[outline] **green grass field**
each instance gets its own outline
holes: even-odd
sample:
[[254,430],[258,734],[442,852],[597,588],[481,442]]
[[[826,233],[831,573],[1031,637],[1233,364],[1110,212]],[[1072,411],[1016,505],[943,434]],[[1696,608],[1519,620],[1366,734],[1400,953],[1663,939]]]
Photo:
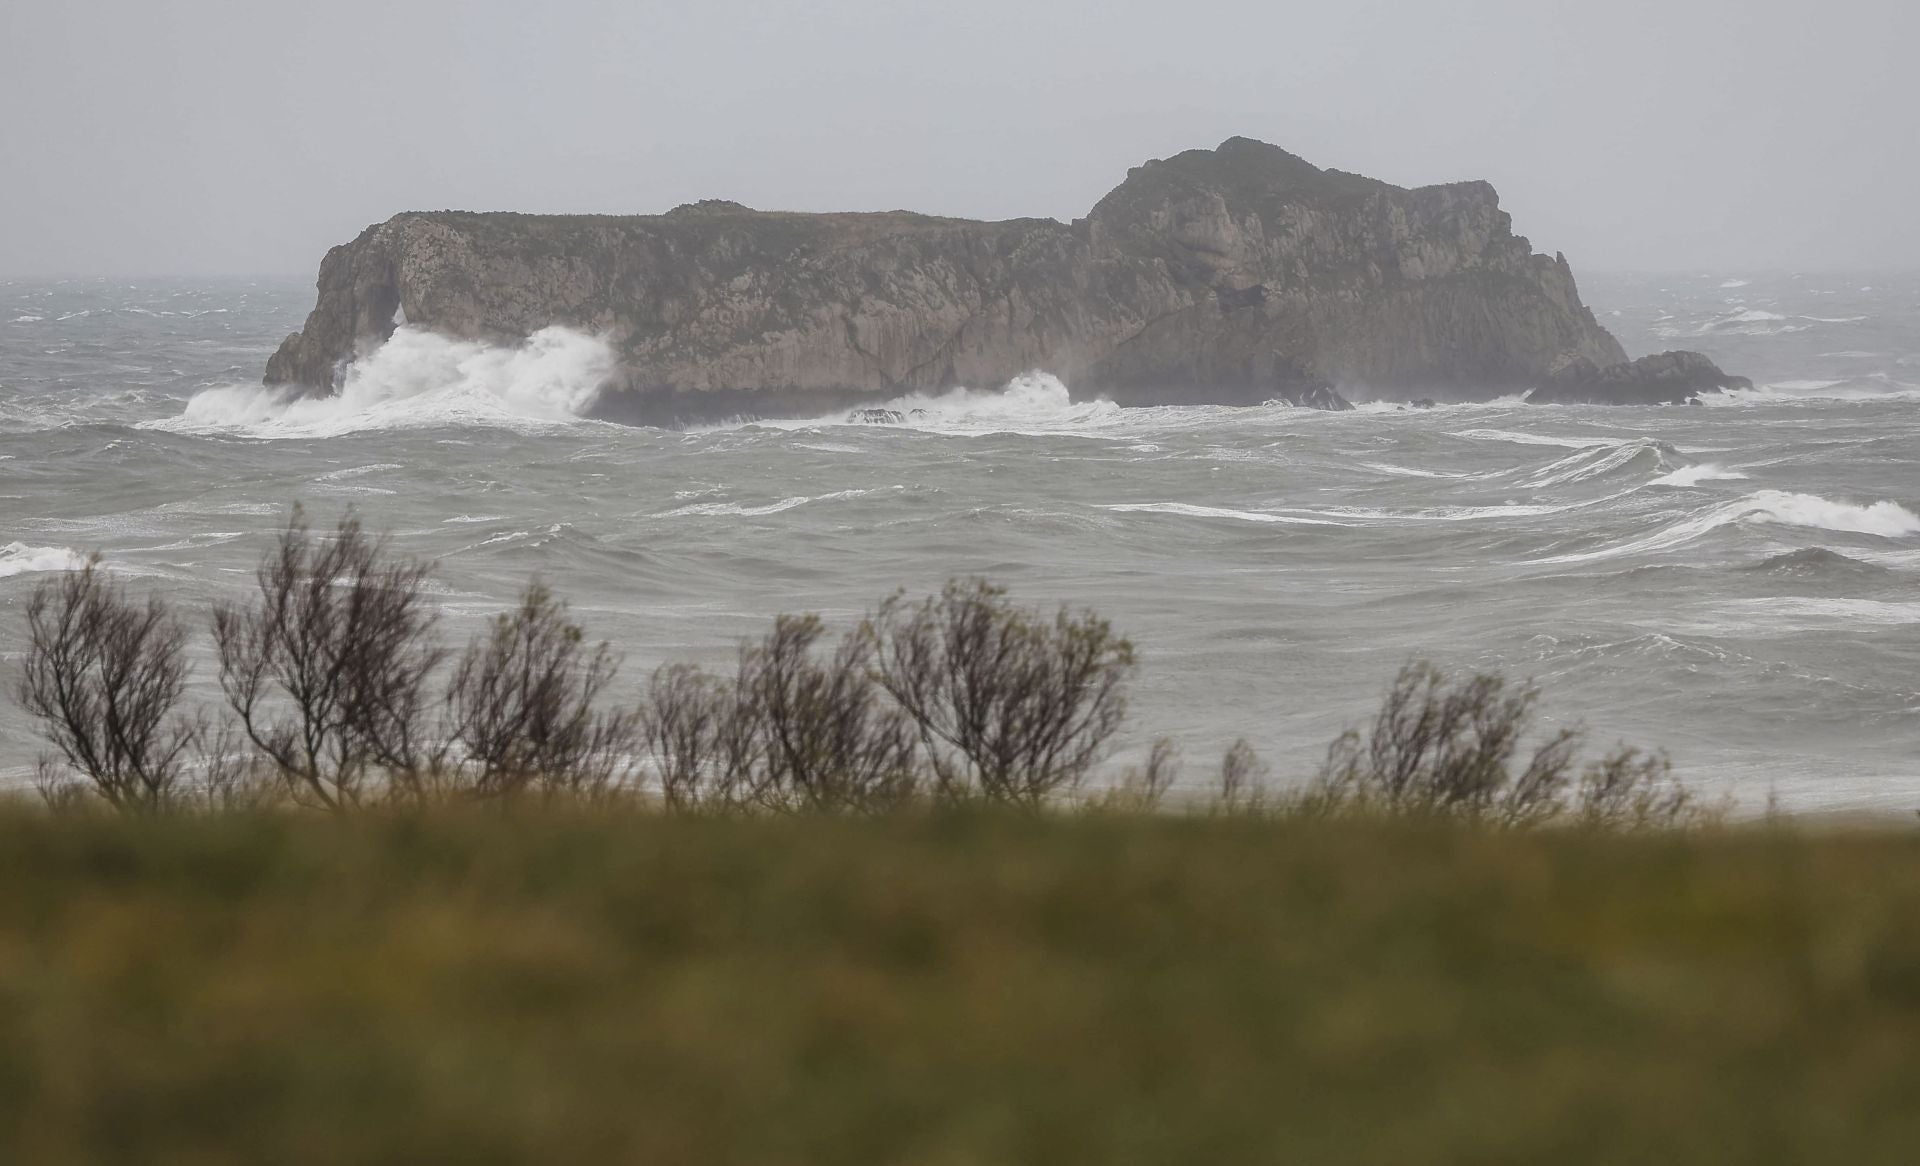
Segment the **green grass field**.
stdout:
[[1681,837],[1519,833],[1401,824],[1178,817],[954,814],[887,820],[505,814],[128,820],[0,812],[0,1161],[11,1163],[931,1163],[1902,1162],[1920,1155],[1920,831],[1808,832],[1755,826]]

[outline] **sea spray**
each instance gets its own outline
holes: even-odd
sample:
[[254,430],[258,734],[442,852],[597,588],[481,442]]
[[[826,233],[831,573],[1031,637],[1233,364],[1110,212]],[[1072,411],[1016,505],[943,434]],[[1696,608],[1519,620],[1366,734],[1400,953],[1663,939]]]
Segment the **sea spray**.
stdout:
[[255,437],[323,437],[358,431],[444,425],[498,424],[507,426],[573,422],[593,402],[614,371],[615,356],[605,340],[555,325],[539,330],[514,347],[453,340],[423,329],[402,326],[378,349],[348,366],[339,392],[329,397],[306,396],[297,390],[249,385],[213,387],[193,397],[180,417],[152,425],[180,432],[235,431]]

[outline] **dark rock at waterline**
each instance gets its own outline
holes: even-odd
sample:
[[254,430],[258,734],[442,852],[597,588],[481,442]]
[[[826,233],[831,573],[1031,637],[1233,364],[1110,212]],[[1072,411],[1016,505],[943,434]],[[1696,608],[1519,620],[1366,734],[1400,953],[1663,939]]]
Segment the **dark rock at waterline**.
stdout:
[[1698,404],[1701,394],[1752,388],[1750,379],[1726,374],[1704,354],[1688,351],[1671,351],[1602,367],[1585,358],[1576,358],[1550,374],[1544,383],[1525,398],[1531,404],[1580,404],[1633,405]]
[[855,410],[848,415],[847,422],[859,424],[892,425],[904,424],[906,418],[904,414],[896,410],[875,407]]
[[[400,214],[327,253],[314,312],[269,360],[265,380],[330,393],[347,362],[372,350],[404,322],[457,339],[512,343],[553,324],[604,336],[616,362],[592,416],[669,425],[734,416],[823,416],[921,391],[997,387],[1034,368],[1058,374],[1077,398],[1107,397],[1121,404],[1246,403],[1295,398],[1338,409],[1335,385],[1387,399],[1418,389],[1461,399],[1487,399],[1539,384],[1551,369],[1580,359],[1603,369],[1626,355],[1583,304],[1564,257],[1535,254],[1484,181],[1409,188],[1315,166],[1273,145],[1239,138],[1138,166],[1083,219],[980,222],[907,213],[796,214],[709,200],[658,216],[554,216],[450,211]],[[1325,389],[1291,387],[1296,375]]]
[[1436,401],[1430,398],[1418,398],[1409,402],[1411,408],[1416,409],[1432,409],[1437,407]]
[[1264,402],[1268,404],[1283,403],[1291,406],[1329,411],[1351,411],[1356,407],[1329,385],[1287,386]]

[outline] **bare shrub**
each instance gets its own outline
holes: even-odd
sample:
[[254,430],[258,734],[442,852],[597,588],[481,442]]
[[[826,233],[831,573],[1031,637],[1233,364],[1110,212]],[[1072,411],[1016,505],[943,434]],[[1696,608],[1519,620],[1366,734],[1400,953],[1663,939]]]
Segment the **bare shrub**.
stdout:
[[1127,684],[1136,670],[1132,645],[1090,611],[1075,613],[1063,606],[1052,619],[1011,605],[1004,589],[980,579],[949,582],[940,595],[910,604],[899,595],[888,600],[866,627],[874,647],[876,679],[913,722],[942,796],[974,796],[1037,806],[1058,790],[1073,788],[1102,756],[1125,717]]
[[[1576,820],[1585,825],[1643,828],[1717,817],[1719,809],[1704,802],[1672,776],[1671,761],[1662,753],[1649,753],[1635,747],[1620,745],[1603,757],[1585,767],[1574,790],[1571,810]],[[1777,810],[1770,798],[1768,814]]]
[[1154,739],[1143,765],[1128,768],[1116,786],[1091,801],[1096,809],[1135,811],[1152,811],[1159,808],[1178,777],[1181,767],[1179,749],[1173,738],[1162,736]]
[[1231,812],[1247,808],[1260,802],[1268,769],[1251,745],[1243,738],[1239,738],[1229,747],[1223,756],[1219,775],[1218,808]]
[[516,608],[495,618],[486,632],[474,638],[456,664],[446,690],[448,748],[439,765],[458,777],[458,785],[482,796],[505,796],[528,790],[588,798],[600,797],[629,783],[638,746],[637,713],[598,709],[597,701],[618,672],[618,661],[605,642],[589,649],[582,627],[568,619],[568,607],[537,579],[527,585]]
[[418,791],[432,764],[436,744],[429,736],[429,679],[443,656],[430,635],[436,618],[422,591],[432,567],[423,561],[390,556],[385,540],[368,537],[356,516],[347,513],[327,537],[315,537],[298,507],[257,570],[258,601],[249,605],[219,604],[213,622],[222,690],[248,740],[264,755],[295,799],[336,810],[357,806],[371,796],[402,796]]
[[185,629],[158,595],[138,603],[102,572],[96,559],[38,584],[27,603],[29,638],[17,699],[37,719],[58,755],[42,760],[36,785],[50,807],[70,806],[90,792],[121,810],[157,810],[167,807],[176,797],[190,766],[189,752],[201,733],[199,724],[178,711],[188,672]]
[[1453,682],[1436,666],[1423,661],[1409,664],[1397,675],[1369,732],[1349,731],[1334,741],[1319,775],[1298,803],[1301,808],[1328,812],[1367,811],[1461,817],[1503,826],[1527,826],[1572,819],[1596,826],[1641,826],[1685,823],[1699,815],[1693,798],[1671,782],[1667,759],[1624,748],[1579,772],[1575,758],[1584,735],[1580,729],[1558,729],[1526,753],[1524,764],[1515,767],[1536,715],[1539,691],[1530,681],[1513,687],[1501,675],[1481,673]]
[[915,766],[916,738],[908,717],[890,705],[870,673],[871,643],[864,634],[847,635],[832,655],[823,661],[814,650],[825,629],[817,616],[780,616],[761,642],[742,648],[728,748],[747,746],[750,732],[756,761],[745,777],[753,800],[772,807],[873,812],[894,807],[913,797],[919,784]]
[[217,732],[203,735],[200,752],[202,760],[199,784],[194,788],[192,805],[209,812],[253,812],[274,808],[282,802],[286,791],[275,770],[252,746],[245,736],[229,723]]
[[732,808],[749,799],[747,792],[760,750],[757,730],[741,708],[730,685],[689,663],[663,665],[652,675],[640,714],[640,734],[660,786],[662,799],[669,809]]

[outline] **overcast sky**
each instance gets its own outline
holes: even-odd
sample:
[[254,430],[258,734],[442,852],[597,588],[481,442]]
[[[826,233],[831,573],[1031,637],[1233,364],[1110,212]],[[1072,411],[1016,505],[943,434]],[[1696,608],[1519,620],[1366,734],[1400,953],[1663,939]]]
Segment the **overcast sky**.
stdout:
[[1315,162],[1410,185],[1482,177],[1495,183],[1520,232],[1587,269],[1733,269],[1920,266],[1920,84],[1915,81],[1920,5],[1908,0],[1062,0],[862,1],[846,0],[470,0],[460,3],[395,0],[0,0],[0,274],[312,273],[324,249],[403,209],[653,212],[705,196],[788,210],[905,209],[981,217],[1080,216],[1135,163],[1244,134],[1279,144]]

